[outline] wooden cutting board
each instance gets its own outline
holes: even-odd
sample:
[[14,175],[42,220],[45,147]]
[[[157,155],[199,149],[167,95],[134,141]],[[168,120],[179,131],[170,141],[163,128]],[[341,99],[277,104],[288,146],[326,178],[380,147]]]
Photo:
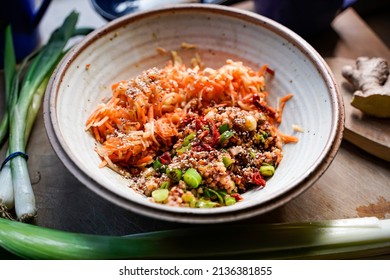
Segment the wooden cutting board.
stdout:
[[338,47],[337,53],[342,54],[344,49],[346,54],[348,53],[349,58],[338,57],[325,59],[334,74],[344,101],[345,111],[345,124],[344,139],[354,144],[364,150],[374,155],[387,161],[390,161],[390,119],[383,119],[366,116],[359,110],[355,108],[350,104],[353,93],[348,83],[341,74],[341,70],[344,65],[350,65],[354,66],[356,58],[360,56],[374,57],[377,56],[385,58],[390,64],[390,50],[380,39],[356,12],[352,9],[347,9],[342,17],[337,17],[332,24],[333,29],[337,32],[341,39],[341,43]]
[[366,116],[359,110],[355,108],[350,104],[353,92],[349,83],[344,78],[341,73],[342,67],[346,65],[354,65],[356,60],[343,58],[327,58],[326,60],[332,71],[337,81],[344,101],[345,113],[345,122],[344,139],[354,144],[364,150],[374,155],[387,161],[390,161],[390,118],[385,119]]

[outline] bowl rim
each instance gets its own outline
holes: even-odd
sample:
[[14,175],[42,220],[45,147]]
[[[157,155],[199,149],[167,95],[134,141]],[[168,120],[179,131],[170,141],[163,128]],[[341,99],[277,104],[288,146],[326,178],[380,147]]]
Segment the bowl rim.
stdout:
[[[85,186],[100,196],[123,208],[143,215],[168,221],[191,223],[212,223],[229,222],[248,218],[268,212],[282,205],[295,198],[311,187],[323,174],[332,162],[338,151],[343,137],[344,123],[344,105],[334,76],[326,62],[313,47],[297,34],[286,27],[268,18],[250,11],[246,11],[238,8],[211,4],[181,4],[134,13],[123,16],[112,21],[88,34],[85,38],[68,52],[57,66],[50,79],[44,96],[44,121],[46,132],[52,147],[59,158],[68,170]],[[213,13],[221,13],[227,16],[248,21],[267,28],[288,41],[306,55],[323,78],[331,96],[332,106],[335,110],[334,121],[332,118],[332,130],[322,156],[317,160],[321,161],[312,169],[308,175],[299,182],[293,188],[274,198],[259,204],[240,209],[232,209],[232,211],[216,212],[204,212],[194,213],[185,211],[181,212],[170,210],[171,206],[165,209],[150,207],[125,198],[107,189],[98,182],[84,173],[72,160],[60,142],[64,142],[60,134],[55,113],[55,107],[58,89],[67,70],[78,55],[96,40],[108,33],[132,22],[140,18],[152,16],[159,13],[173,13],[186,10]]]

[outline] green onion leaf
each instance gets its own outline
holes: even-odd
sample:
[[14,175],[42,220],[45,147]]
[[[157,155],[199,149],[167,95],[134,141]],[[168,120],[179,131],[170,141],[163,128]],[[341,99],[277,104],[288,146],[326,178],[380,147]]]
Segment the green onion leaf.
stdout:
[[163,169],[164,165],[160,162],[159,158],[155,158],[157,159],[153,162],[153,169],[157,171],[161,171]]
[[234,162],[233,158],[232,160],[231,157],[227,156],[223,156],[222,159],[222,161],[225,167],[227,168],[231,166]]
[[191,202],[195,201],[195,198],[193,194],[189,191],[188,191],[184,193],[181,198],[182,198],[183,201],[187,203],[191,203]]
[[175,182],[179,182],[181,180],[182,176],[182,171],[179,169],[175,169],[167,168],[166,171],[167,176],[173,181]]
[[202,177],[201,176],[196,169],[192,168],[188,168],[190,169],[187,169],[183,177],[185,183],[191,188],[196,188],[200,185],[202,181]]
[[230,128],[228,123],[226,123],[222,124],[219,128],[219,133],[221,134],[229,130]]
[[202,198],[200,198],[196,203],[195,207],[200,208],[213,208],[217,206],[218,204],[217,202],[213,202],[213,201]]
[[183,154],[189,150],[190,148],[190,146],[183,146],[181,147],[176,150],[176,154],[179,155]]
[[5,109],[4,114],[2,120],[0,124],[0,147],[4,142],[6,138],[8,133],[10,108],[12,108],[13,104],[15,99],[16,101],[17,93],[12,90],[13,85],[16,71],[16,61],[14,49],[13,44],[11,27],[12,26],[8,25],[5,30],[5,34],[4,59],[4,71],[5,93]]
[[224,198],[225,202],[225,205],[230,206],[230,205],[234,205],[236,203],[236,199],[233,197],[229,196],[225,196]]
[[163,202],[167,199],[169,194],[169,190],[167,189],[160,189],[162,188],[155,190],[152,192],[152,196],[155,201],[158,202]]
[[196,137],[196,133],[194,132],[192,132],[184,138],[183,142],[183,146],[188,146]]
[[170,185],[170,182],[168,181],[164,181],[162,184],[161,182],[160,189],[168,189]]
[[260,173],[262,176],[269,177],[274,175],[275,169],[272,165],[264,165],[260,167]]
[[[220,193],[213,189],[209,188],[207,188],[207,191],[211,194],[215,195],[221,205],[224,205],[224,200]],[[211,197],[212,199],[212,196]]]
[[226,131],[224,132],[220,135],[219,144],[222,144],[233,136],[235,134],[231,131]]

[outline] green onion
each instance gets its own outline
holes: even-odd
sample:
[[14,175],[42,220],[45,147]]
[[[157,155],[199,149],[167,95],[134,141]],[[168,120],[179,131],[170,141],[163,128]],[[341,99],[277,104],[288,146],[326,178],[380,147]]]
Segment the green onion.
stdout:
[[[10,161],[8,161],[0,172],[0,207],[3,207],[3,211],[11,210],[14,206],[14,190],[11,166],[10,165]],[[28,116],[30,117],[26,120],[25,140],[27,141],[31,132],[34,122],[39,110],[46,87],[48,83],[49,78],[47,77],[42,83],[39,87],[34,95],[33,100],[29,108]],[[7,156],[9,153],[7,151]]]
[[163,202],[167,199],[169,194],[169,190],[167,189],[160,189],[162,188],[155,190],[152,192],[152,196],[155,201],[158,202]]
[[164,166],[160,161],[158,157],[153,163],[153,169],[157,171],[161,171],[163,168]]
[[194,132],[192,132],[184,138],[183,142],[182,147],[178,148],[176,151],[177,154],[180,155],[186,152],[191,148],[190,144],[196,137],[196,133]]
[[226,190],[225,190],[218,190],[218,193],[223,196],[229,195],[228,194]]
[[190,149],[190,146],[183,146],[181,147],[176,150],[176,154],[180,155],[185,153],[186,152]]
[[181,197],[184,202],[189,203],[193,202],[195,199],[193,194],[189,191],[185,192],[182,196],[183,197]]
[[13,106],[16,101],[17,96],[15,91],[13,89],[14,85],[14,80],[16,73],[16,61],[14,49],[13,44],[11,27],[12,26],[8,25],[5,30],[5,35],[4,58],[4,71],[5,93],[5,111],[2,120],[0,124],[0,148],[7,136],[9,124],[9,118],[10,110]]
[[229,130],[230,128],[228,123],[226,123],[222,124],[219,128],[219,132],[220,134],[224,133],[224,132]]
[[264,143],[265,141],[265,140],[262,134],[260,133],[255,133],[254,138],[255,143]]
[[183,142],[183,146],[187,146],[195,139],[196,135],[196,134],[197,133],[193,132],[191,133],[184,138]]
[[230,206],[230,205],[234,205],[236,203],[236,199],[233,197],[229,196],[225,196],[224,198],[225,202],[225,205]]
[[[375,218],[359,218],[300,223],[262,224],[253,223],[249,224],[209,225],[206,232],[210,236],[218,236],[218,243],[212,238],[198,238],[204,235],[205,228],[193,226],[186,228],[135,234],[127,236],[107,236],[73,233],[40,227],[4,219],[0,219],[0,245],[11,252],[21,257],[29,259],[183,259],[218,259],[222,258],[229,259],[342,259],[365,258],[387,253],[390,249],[390,219],[382,220]],[[240,242],[230,242],[237,239]]]
[[[0,148],[6,138],[8,133],[10,108],[13,107],[17,99],[17,92],[15,80],[18,79],[16,68],[16,60],[13,45],[11,26],[7,26],[5,30],[4,62],[5,97],[5,111],[0,126]],[[10,168],[10,164],[9,162],[5,164],[0,172],[0,214],[5,217],[9,217],[8,210],[13,208],[14,204],[14,197],[12,179]]]
[[269,136],[270,134],[269,133],[265,131],[261,131],[261,133],[265,141]]
[[170,185],[170,182],[168,181],[164,181],[162,184],[161,182],[160,189],[168,189]]
[[166,173],[169,178],[173,181],[175,182],[179,182],[181,180],[182,176],[182,171],[179,169],[177,169],[167,168]]
[[222,159],[222,161],[225,167],[227,168],[231,166],[234,162],[232,158],[231,160],[231,158],[227,156],[223,156]]
[[200,185],[202,181],[202,177],[201,176],[196,169],[192,168],[188,168],[190,169],[187,169],[183,176],[183,179],[186,184],[191,188],[196,188]]
[[0,173],[0,216],[9,217],[8,210],[12,209],[14,206],[14,197],[12,179],[11,171],[9,161],[8,163],[4,165],[2,170]]
[[207,196],[211,198],[213,197],[211,196],[216,196],[216,197],[221,205],[224,205],[224,200],[221,194],[215,190],[210,188],[206,188],[207,193],[208,192]]
[[228,140],[229,139],[234,135],[232,131],[226,131],[224,132],[220,135],[219,144],[221,144]]
[[[25,153],[26,145],[34,122],[38,113],[49,78],[54,68],[63,55],[65,46],[69,38],[76,35],[84,35],[90,32],[91,28],[75,29],[75,25],[79,15],[73,11],[66,19],[63,25],[52,34],[48,43],[37,52],[29,56],[24,60],[15,72],[14,52],[11,39],[10,30],[6,31],[5,64],[7,70],[5,71],[6,87],[6,111],[9,115],[9,138],[7,155],[15,153]],[[25,157],[17,156],[5,164],[0,173],[0,207],[2,211],[8,209],[15,207],[15,211],[18,219],[26,221],[34,217],[36,212],[35,199],[31,185]],[[8,132],[7,126],[0,125],[0,139],[5,132]],[[21,84],[21,88],[19,93],[19,80],[22,73],[25,73]],[[25,67],[29,61],[29,67]],[[8,116],[4,116],[3,121]],[[12,192],[12,196],[8,195]]]
[[249,153],[251,157],[251,158],[256,159],[256,154],[257,156],[256,152],[252,149],[251,150],[250,148]]
[[[25,136],[27,126],[28,112],[35,93],[46,77],[50,76],[57,63],[63,54],[63,50],[69,38],[73,35],[78,17],[78,13],[72,12],[65,20],[63,26],[55,31],[50,37],[49,41],[32,61],[27,70],[23,80],[18,101],[12,109],[11,116],[9,139],[9,149],[10,153],[23,152],[24,154],[26,145]],[[25,158],[19,156],[11,159],[11,168],[15,199],[15,211],[18,219],[24,221],[28,221],[36,215],[35,198],[29,176],[27,164]]]
[[268,177],[273,176],[274,172],[275,172],[275,168],[271,165],[264,165],[260,167],[260,174],[263,176]]
[[219,205],[218,204],[218,203],[207,199],[201,198],[196,202],[195,207],[200,208],[213,208]]

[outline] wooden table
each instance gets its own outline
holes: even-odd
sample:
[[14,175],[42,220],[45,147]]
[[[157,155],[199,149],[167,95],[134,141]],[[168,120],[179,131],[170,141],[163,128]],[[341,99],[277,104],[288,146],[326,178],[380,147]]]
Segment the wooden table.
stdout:
[[[189,226],[189,225],[167,222],[146,217],[124,210],[104,200],[85,187],[75,178],[66,169],[53,151],[47,138],[41,112],[35,125],[28,147],[30,174],[36,196],[38,208],[38,217],[35,223],[41,226],[69,231],[111,235],[118,235],[136,233]],[[266,214],[236,223],[289,222],[373,216],[380,218],[390,218],[390,162],[378,159],[344,140],[336,157],[326,172],[312,187],[299,197],[284,206]],[[326,30],[314,38],[307,39],[324,57],[342,57],[355,58],[360,55],[376,55],[364,53],[360,45],[351,44],[349,39],[360,35],[352,27],[362,22],[354,10],[347,10],[336,18],[332,29]],[[48,35],[72,9],[78,10],[81,14],[79,25],[86,26],[98,27],[106,23],[92,9],[88,0],[54,0],[41,25],[42,37],[43,41],[47,40]],[[390,38],[390,21],[384,21],[377,26],[382,33],[381,38]],[[253,4],[249,2],[237,6],[246,9],[253,9]],[[390,251],[388,255],[381,258],[390,258]],[[371,17],[376,19],[375,14]]]

